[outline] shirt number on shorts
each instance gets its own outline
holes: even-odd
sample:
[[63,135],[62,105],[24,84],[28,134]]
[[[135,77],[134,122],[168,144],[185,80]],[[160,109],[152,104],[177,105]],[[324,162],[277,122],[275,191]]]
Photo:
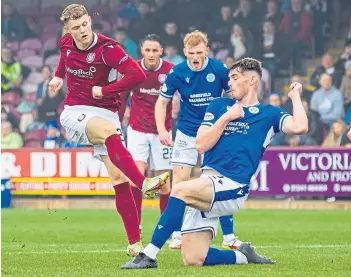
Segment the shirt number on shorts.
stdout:
[[172,152],[171,148],[163,148],[163,159],[166,160],[171,159],[172,157]]

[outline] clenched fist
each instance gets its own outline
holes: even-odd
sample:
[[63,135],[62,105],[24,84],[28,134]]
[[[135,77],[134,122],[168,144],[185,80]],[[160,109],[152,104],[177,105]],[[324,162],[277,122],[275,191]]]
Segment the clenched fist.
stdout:
[[236,103],[232,107],[228,108],[227,114],[229,115],[230,120],[233,120],[244,117],[245,114],[242,106]]
[[48,87],[54,91],[57,91],[61,89],[63,85],[63,79],[55,76],[50,82],[49,81]]
[[103,96],[102,92],[102,88],[99,86],[94,86],[92,89],[92,94],[94,99],[101,99]]
[[302,91],[303,89],[302,84],[298,83],[299,82],[295,82],[290,85],[290,92],[288,93],[288,97],[292,99],[293,98],[297,96],[301,97]]

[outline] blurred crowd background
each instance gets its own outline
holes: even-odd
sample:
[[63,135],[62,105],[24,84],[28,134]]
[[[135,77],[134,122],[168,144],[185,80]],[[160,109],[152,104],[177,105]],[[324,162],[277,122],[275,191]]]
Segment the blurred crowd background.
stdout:
[[[274,138],[271,145],[296,147],[304,145],[326,147],[351,146],[346,134],[350,127],[351,107],[351,1],[345,0],[167,0],[114,1],[102,0],[75,1],[86,5],[92,18],[94,31],[114,38],[121,44],[132,58],[136,59],[140,58],[140,41],[146,34],[155,33],[161,36],[164,50],[164,59],[175,64],[184,61],[183,50],[183,37],[187,32],[197,29],[207,33],[210,41],[211,57],[221,60],[229,67],[237,60],[244,57],[255,57],[263,62],[263,75],[260,90],[260,102],[282,107],[292,114],[292,104],[287,96],[289,84],[294,81],[299,81],[305,86],[302,95],[304,105],[309,117],[309,133],[301,136],[287,136],[280,134]],[[49,149],[81,147],[70,140],[60,126],[58,120],[66,90],[55,92],[48,88],[48,83],[52,77],[59,59],[57,44],[64,31],[59,18],[67,1],[13,0],[2,3],[1,94],[2,98],[1,121],[2,149],[16,149],[24,147],[41,147]],[[175,129],[180,106],[175,97],[173,108],[173,119]],[[124,129],[128,126],[129,110],[128,102],[123,122]]]

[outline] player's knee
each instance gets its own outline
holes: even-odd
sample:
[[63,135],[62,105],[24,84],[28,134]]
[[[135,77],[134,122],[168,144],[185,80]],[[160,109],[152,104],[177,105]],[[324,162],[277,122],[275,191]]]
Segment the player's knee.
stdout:
[[185,186],[185,182],[181,182],[177,184],[172,188],[171,195],[174,197],[181,199],[187,203],[187,205],[190,205],[192,203],[191,199],[192,201],[191,195],[190,195],[186,185]]
[[116,130],[112,124],[108,123],[106,123],[106,125],[105,123],[103,127],[102,125],[101,137],[102,135],[103,140],[105,140],[110,136],[117,133]]
[[115,186],[119,185],[123,183],[128,182],[128,180],[123,174],[119,173],[118,174],[117,172],[112,175],[114,176],[110,176],[110,180],[112,185]]
[[182,255],[183,260],[183,264],[186,266],[202,266],[204,262],[206,257],[201,256],[203,255],[198,255],[194,253],[187,253],[183,252]]

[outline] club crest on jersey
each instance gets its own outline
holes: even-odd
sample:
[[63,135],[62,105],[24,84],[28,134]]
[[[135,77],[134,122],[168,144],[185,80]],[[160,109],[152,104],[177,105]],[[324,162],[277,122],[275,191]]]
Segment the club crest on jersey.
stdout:
[[260,110],[256,107],[249,107],[249,112],[253,114],[257,114],[259,111]]
[[205,112],[204,120],[209,121],[209,120],[213,120],[214,119],[214,115],[211,113],[207,112],[206,114]]
[[207,73],[206,80],[209,82],[214,82],[215,80],[215,75],[213,73],[209,73],[208,75]]
[[67,50],[66,54],[67,56],[68,57],[71,52],[71,50]]
[[190,83],[190,79],[191,78],[187,77],[185,79],[187,83]]
[[95,53],[89,53],[87,56],[86,60],[88,63],[92,63],[94,61],[95,57]]
[[160,74],[159,73],[158,80],[160,83],[164,83],[166,79],[166,74]]
[[162,93],[163,92],[167,92],[168,89],[166,84],[164,83],[162,87],[161,88]]

